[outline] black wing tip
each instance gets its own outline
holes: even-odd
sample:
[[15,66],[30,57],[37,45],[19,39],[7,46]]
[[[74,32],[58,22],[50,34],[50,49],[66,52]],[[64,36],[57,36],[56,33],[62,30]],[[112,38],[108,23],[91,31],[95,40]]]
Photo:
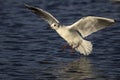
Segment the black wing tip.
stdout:
[[31,9],[31,10],[36,8],[27,4],[24,4],[26,8]]
[[114,21],[114,22],[118,22],[115,18]]
[[31,6],[27,4],[24,4],[26,8],[27,8],[34,12],[38,11],[38,8],[36,7]]
[[32,7],[28,5],[29,4],[25,4],[23,5],[27,8],[28,8]]

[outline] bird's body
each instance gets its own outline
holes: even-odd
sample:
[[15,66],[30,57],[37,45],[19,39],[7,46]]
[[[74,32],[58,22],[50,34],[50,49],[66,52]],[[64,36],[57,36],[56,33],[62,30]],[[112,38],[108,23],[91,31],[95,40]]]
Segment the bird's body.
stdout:
[[66,40],[69,45],[70,46],[74,49],[82,54],[87,55],[92,51],[92,46],[91,42],[87,41],[82,38],[83,37],[79,35],[81,34],[75,30],[72,30],[68,27],[63,26],[61,27],[56,30],[59,35],[65,40]]
[[94,32],[95,32],[104,28],[113,24],[115,21],[112,19],[100,17],[90,16],[84,17],[73,24],[68,26],[60,25],[59,21],[49,13],[39,8],[34,7],[27,5],[25,6],[32,11],[34,13],[40,16],[41,17],[50,24],[50,27],[55,30],[56,30],[56,31],[62,38],[66,40],[69,45],[70,46],[77,51],[84,55],[89,55],[92,51],[92,46],[91,42],[84,39],[86,37]]
[[[61,27],[55,31],[57,31],[58,34],[59,34],[62,38],[65,39],[69,44],[72,44],[75,41],[76,42],[80,41],[80,39],[82,39],[80,36],[76,31],[73,30],[73,31],[69,29],[68,27]],[[77,40],[79,40],[77,41]],[[76,40],[76,41],[75,40]]]

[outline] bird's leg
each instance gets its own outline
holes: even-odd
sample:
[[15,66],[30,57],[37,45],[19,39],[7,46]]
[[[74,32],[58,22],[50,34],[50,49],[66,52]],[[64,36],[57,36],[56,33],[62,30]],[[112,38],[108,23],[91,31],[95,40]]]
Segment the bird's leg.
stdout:
[[79,42],[78,44],[72,45],[71,46],[71,53],[73,54],[75,52],[75,48],[79,47]]
[[72,48],[71,46],[71,53],[72,55],[75,51],[75,48]]
[[71,49],[71,53],[72,55],[75,51],[75,48],[79,47],[79,43],[77,44],[73,44],[75,45],[71,44],[71,45],[66,44],[63,46],[62,47],[61,51],[65,51],[63,50],[67,48]]
[[64,51],[65,48],[67,48],[71,49],[71,54],[73,54],[75,50],[76,49],[72,48],[74,46],[67,44],[66,44],[62,47],[62,51]]
[[61,50],[64,51],[64,49],[65,49],[70,46],[68,44],[64,44],[66,45],[63,45]]
[[71,44],[70,49],[71,49],[70,54],[73,54],[75,52],[75,48],[74,48],[73,44]]

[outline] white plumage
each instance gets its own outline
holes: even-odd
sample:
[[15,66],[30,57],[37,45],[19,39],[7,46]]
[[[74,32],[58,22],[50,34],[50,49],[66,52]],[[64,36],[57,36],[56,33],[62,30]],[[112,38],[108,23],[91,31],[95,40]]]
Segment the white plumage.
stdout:
[[49,13],[39,8],[33,7],[28,5],[24,5],[34,13],[41,17],[50,24],[51,28],[55,30],[56,30],[56,31],[62,38],[66,40],[69,45],[70,46],[77,51],[84,55],[89,55],[92,51],[92,44],[91,42],[84,39],[86,37],[94,32],[95,32],[104,28],[113,24],[114,23],[116,22],[112,19],[100,17],[90,16],[84,17],[73,24],[69,26],[66,26],[60,25],[59,21]]

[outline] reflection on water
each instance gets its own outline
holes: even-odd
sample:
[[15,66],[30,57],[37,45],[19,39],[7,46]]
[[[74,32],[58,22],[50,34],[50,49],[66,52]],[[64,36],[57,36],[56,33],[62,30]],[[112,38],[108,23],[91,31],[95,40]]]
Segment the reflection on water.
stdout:
[[81,58],[68,64],[67,66],[62,67],[56,70],[58,71],[57,77],[58,75],[58,80],[89,80],[87,79],[92,80],[98,78],[96,79],[100,78],[98,76],[99,73],[97,72],[96,74],[94,67],[91,62],[89,58],[85,57],[81,57]]

